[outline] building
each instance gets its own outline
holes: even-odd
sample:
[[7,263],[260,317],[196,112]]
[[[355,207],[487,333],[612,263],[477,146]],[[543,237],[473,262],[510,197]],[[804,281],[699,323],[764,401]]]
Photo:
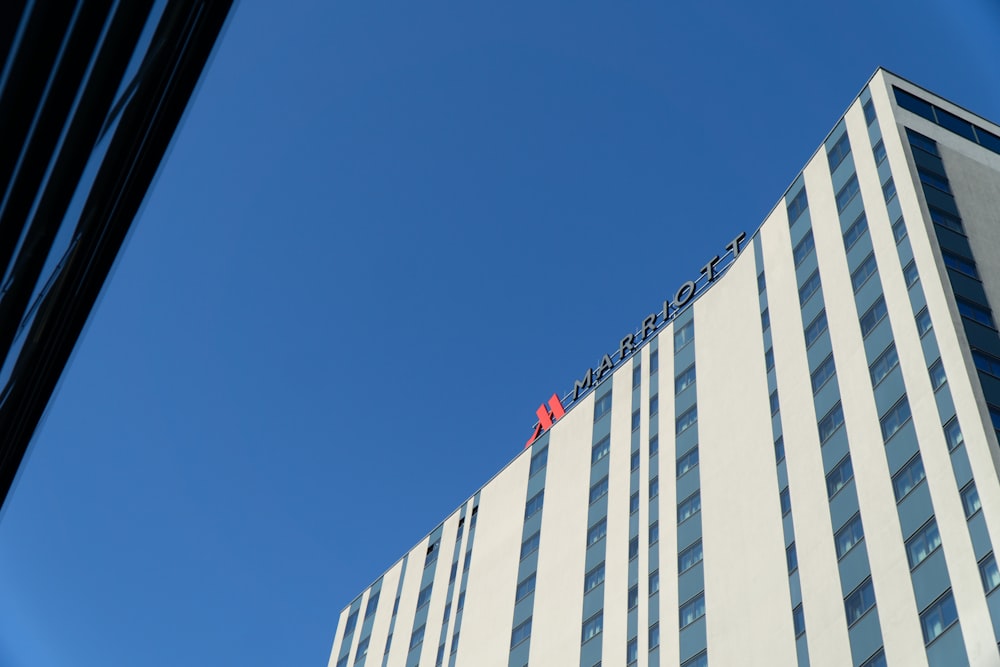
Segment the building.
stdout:
[[0,182],[0,474],[0,508],[6,498],[37,427],[193,93],[231,9],[232,0],[201,0],[58,2],[7,0],[0,4]]
[[1000,579],[993,544],[1000,539],[1000,341],[993,309],[1000,306],[1000,127],[880,68],[760,227],[751,237],[738,236],[691,281],[685,283],[572,386],[539,408],[539,421],[525,450],[341,612],[329,664],[333,667],[634,665],[700,667],[708,665],[915,666],[1000,665]]

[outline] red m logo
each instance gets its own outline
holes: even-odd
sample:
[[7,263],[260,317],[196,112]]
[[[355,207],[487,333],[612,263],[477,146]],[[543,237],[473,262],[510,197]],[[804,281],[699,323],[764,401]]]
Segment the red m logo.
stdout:
[[536,413],[539,420],[536,426],[533,434],[526,443],[525,448],[529,447],[543,432],[552,427],[553,423],[565,415],[565,411],[557,395],[554,393],[548,402],[548,409],[544,404],[540,405]]

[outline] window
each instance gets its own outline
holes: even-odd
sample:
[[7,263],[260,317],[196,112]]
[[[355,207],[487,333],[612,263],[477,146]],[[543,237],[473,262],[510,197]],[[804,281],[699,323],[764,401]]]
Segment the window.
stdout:
[[964,299],[956,298],[957,304],[961,316],[979,323],[991,328],[996,328],[991,314],[988,309],[973,302]]
[[960,492],[961,498],[967,519],[976,514],[981,508],[981,502],[974,482],[970,482]]
[[993,376],[1000,378],[1000,359],[979,350],[974,349],[972,352],[974,363],[978,370]]
[[793,258],[796,267],[801,264],[804,259],[814,250],[814,239],[812,230],[810,229],[799,243],[793,248]]
[[432,592],[432,582],[422,589],[419,593],[417,601],[417,609],[419,609],[429,602]]
[[650,457],[658,453],[658,435],[653,435],[649,440],[649,453]]
[[355,660],[355,664],[359,662],[365,658],[367,654],[368,649],[370,642],[370,637],[365,637],[359,641],[356,653]]
[[658,495],[658,476],[650,479],[649,484],[649,497],[652,499]]
[[851,593],[845,599],[845,610],[847,618],[847,622],[849,626],[858,620],[869,610],[875,605],[875,599],[873,586],[870,578],[868,578]]
[[658,623],[654,623],[649,629],[649,648],[653,649],[659,646],[660,636]]
[[838,209],[838,213],[842,213],[853,199],[859,189],[857,177],[855,173],[850,178],[836,195],[836,201]]
[[828,325],[824,308],[819,313],[805,329],[804,331],[806,347],[810,347],[819,337],[822,333],[826,331]]
[[878,324],[885,317],[887,313],[884,297],[880,295],[873,305],[860,317],[860,324],[863,337],[866,337]]
[[451,601],[445,604],[442,620],[442,624],[447,624],[450,614],[452,607]]
[[609,480],[608,476],[605,476],[590,487],[589,500],[591,504],[604,496],[608,493],[609,484]]
[[640,451],[636,449],[631,455],[630,459],[631,471],[635,471],[639,469],[641,460]]
[[603,629],[603,612],[599,612],[583,622],[582,635],[582,642],[584,643],[601,633]]
[[693,657],[681,665],[681,667],[708,667],[707,649],[706,650]]
[[882,186],[883,195],[886,203],[889,203],[896,195],[896,190],[893,179],[890,177]]
[[705,615],[704,593],[699,593],[698,595],[681,606],[679,612],[680,628],[682,629],[699,619]]
[[870,366],[870,376],[873,387],[877,386],[898,364],[898,354],[894,344],[895,343],[891,343]]
[[990,552],[979,564],[980,572],[985,594],[991,592],[1000,586],[1000,574],[994,553]]
[[650,545],[654,544],[658,542],[658,538],[659,530],[658,521],[655,521],[650,524],[648,538],[649,536],[649,543]]
[[767,331],[770,325],[769,314],[769,309],[765,308],[761,313],[761,317],[762,329],[763,331]]
[[631,427],[632,431],[636,430],[640,427],[641,421],[640,411],[637,409],[631,414]]
[[812,391],[814,396],[822,386],[831,378],[835,375],[835,364],[831,353],[823,360],[811,374]]
[[922,481],[925,479],[925,471],[922,463],[922,459],[918,451],[893,477],[892,481],[895,497],[898,502]]
[[584,592],[586,593],[594,589],[605,581],[605,564],[603,562],[597,566],[585,575]]
[[542,509],[544,497],[544,490],[538,493],[527,501],[525,512],[525,520],[526,520]]
[[678,573],[682,574],[703,560],[703,547],[700,539],[681,552],[678,557]]
[[787,203],[787,210],[790,226],[795,223],[808,206],[807,195],[804,187]]
[[453,562],[451,567],[449,579],[449,583],[454,582],[457,576],[458,566],[458,561]]
[[638,556],[638,536],[630,538],[628,549],[628,555],[630,561]]
[[651,596],[659,591],[659,574],[658,569],[649,574],[648,585],[648,594]]
[[942,544],[937,526],[936,521],[932,518],[919,529],[909,538],[907,539],[905,544],[908,560],[911,570],[921,563]]
[[876,261],[873,253],[870,253],[855,270],[851,275],[852,285],[854,289],[855,293],[867,282],[868,278],[876,272],[877,268]]
[[833,433],[837,431],[843,423],[844,419],[842,407],[839,401],[818,423],[819,436],[822,443],[829,439]]
[[882,431],[884,441],[888,441],[911,417],[910,407],[905,396],[900,400],[880,419]]
[[758,293],[762,293],[766,288],[766,284],[765,273],[762,271],[757,277]]
[[863,105],[863,110],[866,123],[869,127],[876,119],[876,115],[872,101],[868,99]]
[[845,131],[833,146],[828,149],[828,160],[830,171],[833,172],[847,156],[850,153],[851,149],[847,133]]
[[863,211],[847,229],[844,233],[844,240],[845,250],[850,250],[853,246],[868,230],[866,215]]
[[797,568],[797,555],[794,540],[786,549],[786,562],[789,575],[793,573]]
[[653,350],[650,354],[650,370],[649,368],[650,375],[657,373],[658,369],[658,350]]
[[633,514],[638,511],[639,507],[639,492],[637,491],[631,495],[630,500],[630,514]]
[[697,465],[699,461],[699,452],[696,444],[694,447],[683,454],[677,459],[677,477],[679,477]]
[[594,421],[596,421],[605,415],[611,409],[612,396],[610,392],[596,399],[594,410]]
[[637,607],[638,603],[638,584],[631,586],[628,591],[627,598],[627,608],[630,609]]
[[941,191],[947,194],[952,194],[949,183],[946,177],[935,173],[925,168],[918,166],[917,170],[920,181],[924,185]]
[[642,371],[641,365],[638,363],[633,364],[633,378],[632,385],[633,389],[639,387],[641,383]]
[[957,417],[954,417],[944,425],[944,431],[949,451],[953,451],[965,441],[961,431],[960,426],[957,420]]
[[[940,157],[940,155],[935,141],[927,137],[908,128],[906,128],[907,137],[911,146],[924,151],[935,156]],[[935,119],[929,118],[933,121]]]
[[610,435],[604,437],[593,446],[592,451],[592,465],[596,463],[608,455],[610,448]]
[[919,311],[915,317],[918,333],[921,337],[932,328],[931,318],[925,306]]
[[345,636],[353,632],[355,629],[358,616],[358,610],[353,610],[350,614],[345,624],[344,634]]
[[942,254],[945,265],[949,268],[969,276],[978,280],[979,277],[975,263],[973,259],[942,249]]
[[774,416],[780,410],[780,406],[777,389],[773,390],[769,397],[771,415]]
[[925,644],[929,644],[942,634],[958,620],[957,611],[950,588],[946,593],[921,613],[920,618]]
[[886,158],[886,151],[882,140],[880,139],[873,148],[873,154],[876,162],[879,166]]
[[773,348],[768,347],[765,353],[765,361],[766,371],[771,371],[774,367],[774,357]]
[[835,533],[835,544],[836,554],[838,559],[842,558],[862,540],[864,536],[860,514],[856,513]]
[[929,371],[930,378],[933,389],[936,390],[945,384],[947,378],[943,366],[941,359],[939,359],[930,366]]
[[605,537],[607,528],[606,519],[602,519],[588,529],[587,540],[587,547],[591,546],[595,544]]
[[442,667],[444,660],[445,646],[443,643],[439,645],[435,663],[435,667]]
[[700,492],[696,491],[689,497],[681,501],[678,505],[678,524],[696,514],[700,511]]
[[828,499],[831,498],[845,486],[846,486],[853,476],[853,469],[849,453],[826,476],[826,482],[828,494]]
[[965,234],[964,227],[960,217],[942,210],[933,206],[929,206],[930,217],[934,223],[945,228],[963,235]]
[[799,288],[799,292],[800,306],[805,304],[809,299],[820,287],[820,278],[818,273],[818,269],[815,269]]
[[907,234],[904,218],[901,216],[893,223],[892,228],[894,239],[897,245]]
[[532,476],[544,468],[547,462],[547,446],[532,455],[530,466],[529,476]]
[[421,625],[420,627],[413,631],[409,647],[411,651],[415,647],[421,644],[423,640],[425,629],[425,625]]
[[538,550],[540,539],[540,533],[536,531],[536,532],[524,540],[521,547],[520,556],[521,560]]
[[780,463],[785,458],[785,454],[783,440],[783,436],[779,436],[777,440],[775,440],[774,444],[776,463]]
[[883,649],[879,649],[877,653],[864,662],[860,667],[887,667],[887,663],[885,658]]
[[802,636],[805,632],[804,614],[801,603],[793,609],[793,625],[796,638]]
[[637,638],[628,639],[626,650],[626,663],[632,665],[637,661],[638,655],[638,651]]
[[907,287],[911,287],[919,280],[919,275],[914,261],[912,259],[903,269],[903,274]]
[[536,575],[533,573],[519,583],[516,589],[516,601],[520,601],[535,591]]
[[685,431],[697,422],[697,405],[690,408],[680,415],[676,420],[676,434],[678,435]]
[[658,414],[658,394],[653,396],[649,400],[649,412],[650,416]]
[[789,488],[787,486],[782,489],[779,495],[779,501],[782,514],[784,516],[788,515],[791,511],[790,496]]
[[694,364],[692,364],[675,377],[675,395],[680,393],[685,389],[694,384],[695,380],[695,368]]
[[516,646],[529,638],[531,633],[532,618],[529,618],[512,630],[511,641],[510,646],[512,650]]
[[972,124],[945,110],[935,107],[938,118],[938,123],[943,127],[972,141],[976,141],[976,136]]
[[344,654],[346,655],[341,656],[336,664],[336,667],[344,667],[348,664],[349,658],[349,654]]
[[680,350],[693,340],[694,330],[694,323],[693,320],[677,328],[674,334],[674,340],[675,352]]
[[366,606],[365,617],[366,618],[370,617],[375,611],[377,607],[380,596],[380,591],[374,591],[370,596]]

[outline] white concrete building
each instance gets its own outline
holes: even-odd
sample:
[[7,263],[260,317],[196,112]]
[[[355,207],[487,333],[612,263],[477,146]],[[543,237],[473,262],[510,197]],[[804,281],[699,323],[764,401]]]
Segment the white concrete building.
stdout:
[[681,286],[656,314],[640,314],[641,325],[561,398],[549,402],[529,447],[342,611],[334,640],[329,667],[448,667],[739,666],[1000,666],[1000,580],[993,546],[1000,536],[1000,340],[991,306],[1000,306],[1000,127],[883,70],[878,70],[755,234],[734,239],[721,259],[708,263],[698,281]]

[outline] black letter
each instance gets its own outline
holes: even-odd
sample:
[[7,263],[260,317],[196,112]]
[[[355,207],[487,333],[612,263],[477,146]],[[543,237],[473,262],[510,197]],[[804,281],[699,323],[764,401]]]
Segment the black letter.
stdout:
[[739,244],[746,236],[745,232],[741,232],[738,236],[733,239],[726,247],[732,251],[734,260],[739,254],[740,250]]
[[619,360],[620,361],[624,360],[627,354],[631,354],[635,350],[634,334],[629,334],[620,341]]
[[642,338],[643,342],[652,332],[655,332],[656,328],[657,313],[653,313],[646,317],[642,324]]
[[696,290],[695,282],[687,281],[679,288],[675,296],[674,302],[674,306],[679,309],[686,305],[694,295]]
[[605,373],[611,371],[614,365],[609,355],[605,354],[597,370],[597,380],[600,381]]
[[714,256],[700,271],[706,276],[708,284],[709,283],[713,282],[715,278],[715,267],[716,263],[720,260],[719,256]]
[[584,389],[589,389],[592,387],[593,377],[593,368],[587,370],[587,372],[583,380],[575,381],[574,386],[574,401],[578,399],[580,391]]

